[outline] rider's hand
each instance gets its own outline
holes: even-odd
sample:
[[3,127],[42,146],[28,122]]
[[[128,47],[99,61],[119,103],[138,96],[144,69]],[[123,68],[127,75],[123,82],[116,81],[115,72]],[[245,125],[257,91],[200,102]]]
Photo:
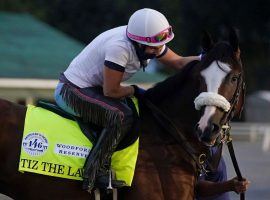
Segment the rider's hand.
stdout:
[[134,89],[134,96],[139,99],[141,99],[143,96],[146,90],[137,86],[138,85],[131,85]]
[[206,53],[206,51],[202,50],[200,54],[198,55],[199,59],[200,62],[205,55]]
[[236,192],[237,194],[245,192],[248,188],[250,183],[250,181],[246,180],[248,179],[243,178],[243,181],[238,181],[237,177],[234,178],[230,180],[232,184],[232,191]]

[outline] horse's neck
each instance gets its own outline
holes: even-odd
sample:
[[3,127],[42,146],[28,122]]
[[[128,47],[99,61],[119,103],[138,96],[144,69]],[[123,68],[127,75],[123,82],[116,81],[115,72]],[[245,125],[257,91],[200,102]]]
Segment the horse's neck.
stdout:
[[182,87],[178,94],[175,94],[171,99],[167,99],[161,106],[161,108],[167,112],[168,116],[173,119],[173,120],[179,128],[184,129],[187,131],[193,130],[193,128],[195,124],[198,120],[198,114],[194,106],[194,100],[197,95],[196,89],[193,83],[189,83]]
[[1,123],[6,123],[6,120],[8,120],[15,123],[15,121],[19,119],[24,119],[21,121],[25,121],[24,120],[26,109],[26,107],[21,105],[10,102],[6,100],[0,99],[0,128],[1,126],[2,128]]
[[175,90],[173,93],[169,93],[165,98],[161,101],[157,100],[159,98],[153,94],[154,98],[150,99],[155,101],[152,102],[173,121],[177,124],[179,128],[184,127],[185,127],[190,130],[192,130],[190,128],[194,127],[195,123],[197,122],[199,117],[194,105],[194,100],[198,93],[196,88],[198,88],[196,84],[193,80],[189,80],[184,84],[177,87],[180,89]]
[[[198,120],[198,114],[195,109],[193,101],[197,95],[198,82],[195,80],[193,80],[193,76],[194,66],[198,63],[194,61],[189,64],[182,71],[175,75],[158,84],[154,87],[150,89],[146,92],[145,97],[151,101],[157,107],[176,125],[178,129],[186,134],[190,134],[192,131],[195,124]],[[142,119],[143,123],[147,122],[145,127],[147,133],[152,127],[160,127],[160,124],[157,126],[158,122],[148,109],[143,109],[141,113],[142,113]],[[153,122],[153,126],[147,125],[150,122]],[[161,132],[157,128],[156,132]]]

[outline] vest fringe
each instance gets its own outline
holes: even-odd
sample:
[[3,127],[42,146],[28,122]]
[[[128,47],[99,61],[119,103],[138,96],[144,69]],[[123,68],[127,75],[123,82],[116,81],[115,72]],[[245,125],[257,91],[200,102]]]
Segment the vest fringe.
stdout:
[[77,88],[70,87],[68,84],[64,84],[60,93],[63,99],[67,104],[69,106],[77,113],[82,117],[85,122],[88,122],[96,124],[96,125],[108,128],[108,127],[113,128],[113,127],[120,131],[121,119],[122,118],[120,113],[116,111],[113,111],[109,109],[95,103],[88,101],[86,97],[79,92]]

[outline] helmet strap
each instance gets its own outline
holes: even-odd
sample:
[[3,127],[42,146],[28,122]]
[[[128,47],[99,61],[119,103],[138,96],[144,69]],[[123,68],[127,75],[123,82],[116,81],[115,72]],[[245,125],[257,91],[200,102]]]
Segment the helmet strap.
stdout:
[[143,68],[143,71],[145,71],[145,67],[146,69],[148,62],[147,64],[147,59],[152,59],[157,55],[153,54],[149,54],[145,53],[146,45],[141,44],[132,40],[131,41],[132,43],[135,48],[136,53],[140,62],[141,68]]

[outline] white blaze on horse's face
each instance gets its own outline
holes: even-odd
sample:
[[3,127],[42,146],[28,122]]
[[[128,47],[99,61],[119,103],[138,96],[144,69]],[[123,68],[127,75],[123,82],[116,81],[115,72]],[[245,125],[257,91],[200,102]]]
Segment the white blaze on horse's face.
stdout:
[[[205,82],[207,87],[207,92],[210,93],[214,94],[218,94],[218,91],[224,79],[231,70],[230,66],[228,64],[218,61],[213,61],[210,66],[205,69],[201,71],[201,76],[204,77]],[[209,105],[205,107],[204,113],[200,120],[198,124],[198,126],[203,133],[208,124],[210,117],[214,114],[216,110],[216,106],[214,105]]]

